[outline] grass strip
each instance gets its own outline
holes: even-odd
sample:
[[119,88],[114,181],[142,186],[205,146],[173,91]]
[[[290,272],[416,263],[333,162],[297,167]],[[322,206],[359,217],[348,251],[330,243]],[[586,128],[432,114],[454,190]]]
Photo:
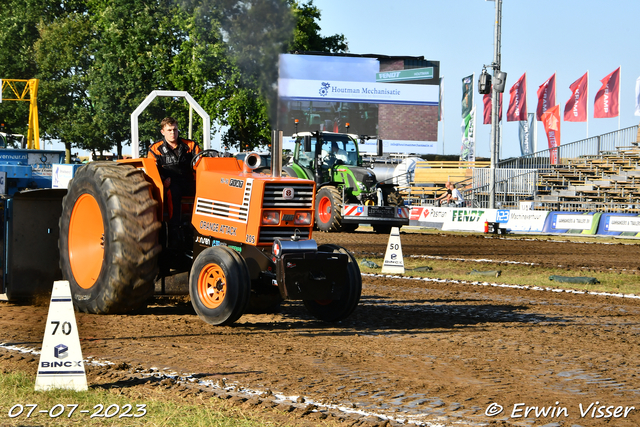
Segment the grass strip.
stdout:
[[[45,392],[34,392],[35,378],[23,372],[5,372],[0,374],[0,426],[23,426],[27,425],[50,426],[94,426],[167,426],[212,427],[248,427],[272,425],[247,418],[239,408],[225,407],[225,402],[207,397],[189,399],[189,403],[168,399],[163,391],[148,390],[143,393],[119,388],[105,389],[92,388],[85,392],[58,389]],[[199,399],[199,403],[190,403]]]
[[[488,263],[469,261],[458,261],[426,259],[414,257],[404,257],[405,276],[424,277],[439,279],[487,282],[526,286],[551,287],[555,288],[614,293],[635,294],[640,294],[640,276],[633,272],[625,273],[614,272],[568,271],[563,268],[547,268],[534,265],[494,263]],[[591,284],[564,283],[548,279],[553,275],[575,277],[594,277],[601,283]],[[380,273],[382,268],[372,268],[362,264],[362,258],[358,257],[358,261],[361,273]],[[500,276],[491,275],[469,274],[473,270],[483,272],[500,270]],[[381,267],[385,258],[377,257],[365,257]],[[431,267],[432,271],[414,271],[415,268],[426,266]]]

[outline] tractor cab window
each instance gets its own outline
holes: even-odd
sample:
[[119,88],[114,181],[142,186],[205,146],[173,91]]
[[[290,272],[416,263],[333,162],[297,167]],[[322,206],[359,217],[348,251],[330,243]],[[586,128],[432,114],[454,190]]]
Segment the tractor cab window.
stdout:
[[312,149],[310,152],[304,151],[304,144],[303,140],[299,139],[298,156],[298,163],[303,167],[309,168],[313,168],[314,162],[314,154],[316,142],[316,137],[311,138]]
[[304,139],[300,137],[297,141],[296,154],[296,161],[300,166],[312,169],[315,165],[316,156],[320,157],[322,161],[323,167],[327,168],[336,165],[341,165],[358,166],[358,153],[356,143],[348,137],[341,135],[325,135],[322,139],[322,145],[319,147],[320,151],[316,154],[317,144],[317,139],[314,135],[310,137],[311,147],[311,151],[305,151]]
[[329,137],[325,137],[323,140],[322,149],[322,157],[324,162],[330,166],[337,165],[346,165],[357,166],[357,150],[354,142],[348,138],[333,139]]

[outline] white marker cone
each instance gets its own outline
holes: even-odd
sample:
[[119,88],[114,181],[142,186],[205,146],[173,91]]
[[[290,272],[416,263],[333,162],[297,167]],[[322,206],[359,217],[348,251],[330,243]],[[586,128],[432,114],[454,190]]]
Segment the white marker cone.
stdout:
[[391,273],[404,274],[405,272],[399,231],[399,227],[392,227],[386,252],[381,272],[384,273]]
[[69,389],[79,391],[83,391],[88,389],[82,354],[70,289],[68,281],[55,281],[53,287],[48,315],[35,385],[35,391],[44,391],[52,389]]

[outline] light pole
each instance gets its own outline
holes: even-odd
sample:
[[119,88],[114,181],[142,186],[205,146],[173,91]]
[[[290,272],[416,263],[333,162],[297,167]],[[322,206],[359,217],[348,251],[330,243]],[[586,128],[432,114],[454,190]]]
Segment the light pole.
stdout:
[[495,209],[495,195],[496,173],[496,168],[499,156],[499,93],[503,92],[506,78],[506,73],[500,72],[501,60],[501,55],[500,51],[501,45],[501,30],[502,0],[495,0],[495,20],[494,43],[494,58],[491,66],[493,69],[493,84],[491,93],[492,99],[491,126],[491,156],[490,193],[490,209]]

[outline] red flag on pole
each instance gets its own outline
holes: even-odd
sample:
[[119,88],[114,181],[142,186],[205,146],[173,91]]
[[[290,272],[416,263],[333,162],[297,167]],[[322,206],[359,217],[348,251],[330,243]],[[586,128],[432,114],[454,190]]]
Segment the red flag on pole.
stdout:
[[556,104],[555,96],[556,90],[556,83],[555,79],[556,75],[555,72],[547,81],[540,86],[537,92],[538,101],[536,113],[536,118],[539,122],[543,113]]
[[549,150],[550,148],[550,156],[551,164],[558,164],[558,151],[557,147],[560,146],[560,120],[559,105],[556,105],[549,109],[544,113],[543,113],[541,118],[547,135]]
[[594,118],[606,118],[617,117],[619,113],[620,66],[617,69],[601,80],[602,86],[596,94],[594,104]]
[[[491,124],[492,102],[492,94],[485,94],[483,97],[484,110],[483,111],[483,124]],[[499,93],[499,105],[498,122],[500,122],[502,117],[503,93]]]
[[483,124],[491,124],[492,102],[492,97],[491,93],[487,94],[483,94]]
[[573,93],[567,102],[564,109],[564,120],[572,122],[583,122],[587,121],[588,82],[588,73],[585,73],[584,75],[570,85],[570,89]]
[[507,121],[522,121],[527,120],[526,90],[526,71],[518,81],[514,84],[510,90],[510,100],[507,115]]

